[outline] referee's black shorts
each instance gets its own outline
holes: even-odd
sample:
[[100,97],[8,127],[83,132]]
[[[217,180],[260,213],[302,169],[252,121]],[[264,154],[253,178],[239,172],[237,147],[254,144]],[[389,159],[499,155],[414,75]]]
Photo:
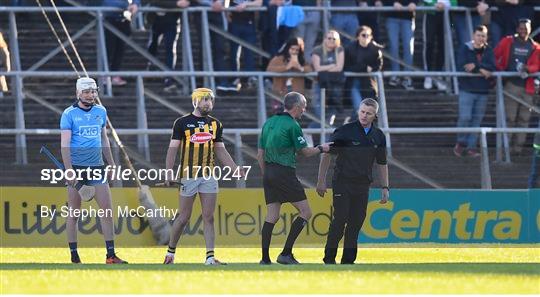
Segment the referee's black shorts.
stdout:
[[304,189],[297,177],[294,168],[273,163],[265,163],[265,171],[263,179],[263,184],[266,204],[269,204],[277,202],[281,203],[301,201],[307,199]]

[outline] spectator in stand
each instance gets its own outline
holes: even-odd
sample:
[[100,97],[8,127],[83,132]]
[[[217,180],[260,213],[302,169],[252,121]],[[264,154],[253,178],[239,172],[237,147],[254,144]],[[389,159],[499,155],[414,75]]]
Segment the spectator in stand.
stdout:
[[[433,6],[438,10],[435,12],[431,11],[427,11],[424,15],[423,23],[424,41],[423,59],[425,71],[443,71],[445,52],[445,45],[444,38],[445,34],[444,25],[444,9],[456,5],[456,0],[423,0],[425,6]],[[440,77],[435,79],[436,86],[439,91],[446,91],[447,87],[443,80]],[[433,78],[428,76],[424,80],[424,89],[432,89],[433,85]]]
[[[520,72],[522,77],[511,77],[506,80],[504,88],[505,94],[505,106],[507,125],[509,127],[528,127],[531,114],[529,108],[514,100],[511,96],[519,98],[530,105],[534,105],[534,98],[535,92],[534,81],[534,77],[528,77],[528,73],[534,73],[540,71],[540,45],[535,42],[530,38],[531,28],[531,21],[528,19],[521,19],[517,28],[517,34],[504,37],[499,43],[495,49],[496,66],[498,70],[503,71]],[[516,154],[521,154],[526,138],[526,133],[512,133],[511,138],[512,151]]]
[[[463,7],[467,7],[471,9],[471,19],[473,31],[477,27],[482,24],[482,18],[486,13],[489,8],[488,0],[457,0],[457,5]],[[471,33],[467,24],[466,12],[452,12],[452,22],[454,26],[456,33],[458,44],[462,45],[471,40]]]
[[[114,7],[122,9],[124,11],[114,12],[105,12],[104,14],[105,20],[126,36],[131,36],[131,21],[132,17],[137,11],[140,4],[140,0],[134,0],[130,1],[126,0],[102,0],[101,6],[108,7]],[[119,71],[121,67],[124,56],[125,46],[125,42],[113,33],[106,29],[105,32],[105,37],[109,67],[109,71]],[[119,76],[114,76],[112,79],[112,84],[120,86],[125,85],[127,82]]]
[[[335,11],[331,13],[331,25],[339,34],[343,33],[347,34],[342,38],[343,45],[345,46],[352,42],[359,24],[356,12],[351,12]],[[331,7],[358,7],[358,1],[354,0],[328,0]]]
[[[414,45],[415,13],[417,0],[384,0],[383,3],[386,6],[393,6],[396,11],[387,13],[386,26],[388,37],[388,41],[390,48],[390,53],[394,59],[399,59],[399,42],[401,38],[402,48],[403,46],[403,60],[406,64],[412,66],[413,64]],[[390,78],[389,83],[392,86],[397,86],[401,83],[401,86],[407,90],[414,90],[411,77],[406,77],[401,81],[398,77],[394,76]],[[391,60],[391,71],[400,71],[400,66],[398,62]],[[409,70],[411,69],[404,68],[404,70]]]
[[[321,22],[321,11],[304,11],[304,18],[303,22],[298,25],[293,35],[304,40],[305,54],[306,63],[311,64],[311,55],[317,39],[320,30]],[[322,0],[293,0],[293,4],[303,7],[310,6],[321,6]]]
[[[267,3],[265,3],[268,8],[268,12],[260,14],[260,25],[263,37],[262,40],[263,49],[270,53],[272,57],[277,54],[279,50],[289,39],[293,30],[304,20],[304,13],[300,6],[292,5],[292,0],[271,0]],[[267,67],[269,60],[263,57],[263,68]]]
[[[213,69],[216,71],[227,71],[231,69],[231,67],[227,62],[227,56],[225,44],[226,44],[226,39],[221,35],[210,30],[210,34],[212,58]],[[227,20],[225,11],[224,10],[224,0],[196,0],[198,6],[202,6],[211,7],[211,10],[208,14],[208,20],[210,24],[226,31]],[[217,89],[221,91],[229,91],[238,92],[238,86],[232,84],[228,78],[224,77],[216,77]],[[192,0],[192,5],[194,4]]]
[[298,25],[302,23],[305,16],[303,10],[301,6],[293,5],[291,0],[284,2],[284,5],[278,7],[277,16],[277,22],[279,30],[278,39],[280,47],[288,41],[292,33]]
[[[299,38],[295,37],[289,40],[282,48],[275,57],[272,58],[266,70],[270,72],[310,72],[311,68],[305,61],[303,48],[304,48],[303,40]],[[280,98],[291,91],[297,92],[303,94],[304,92],[304,84],[305,80],[304,77],[274,77],[273,80],[272,89]],[[283,108],[281,102],[274,100],[272,105],[274,113],[283,111]],[[288,82],[291,81],[291,90],[288,89]]]
[[[489,91],[492,87],[491,80],[491,72],[495,70],[495,59],[493,50],[487,43],[488,31],[486,26],[481,25],[476,28],[473,35],[473,40],[461,45],[457,59],[457,70],[472,73],[479,73],[483,77],[459,77],[459,84],[460,88],[459,97],[459,114],[457,124],[457,128],[469,128],[480,127],[485,113]],[[460,133],[457,137],[457,142],[453,150],[454,154],[459,157],[463,156],[478,157],[480,155],[477,149],[477,141],[478,133]]]
[[[228,28],[229,32],[236,37],[243,40],[248,43],[255,46],[257,42],[257,35],[255,23],[255,12],[245,11],[246,8],[257,7],[261,7],[262,3],[262,0],[231,0],[230,5],[235,8],[236,11],[230,13],[230,22]],[[250,50],[246,48],[241,48],[238,43],[231,41],[230,45],[232,65],[232,71],[256,71],[254,53]],[[257,77],[250,77],[248,80],[248,84],[252,86],[256,85],[257,81]],[[238,52],[241,49],[241,58]],[[242,63],[239,64],[240,58],[242,59]]]
[[344,50],[341,44],[340,36],[338,32],[333,29],[326,33],[323,41],[321,45],[316,47],[313,51],[312,60],[313,69],[318,73],[318,83],[315,89],[314,103],[315,115],[320,118],[320,108],[321,106],[320,95],[322,87],[326,89],[326,106],[330,107],[328,113],[330,117],[329,125],[333,125],[336,113],[342,111],[342,96],[343,86],[345,82],[343,71],[345,56]]
[[[287,40],[289,31],[285,32],[283,27],[278,27],[278,20],[277,20],[279,8],[285,4],[285,0],[263,0],[263,4],[268,10],[259,13],[259,31],[261,34],[261,42],[262,48],[272,56],[276,55],[280,48]],[[263,68],[266,68],[271,58],[263,58]],[[282,38],[286,35],[285,39]]]
[[[180,30],[180,25],[179,20],[180,16],[180,12],[168,12],[166,13],[160,12],[158,13],[151,13],[147,14],[147,20],[151,25],[151,32],[148,46],[148,50],[152,55],[157,56],[158,48],[159,44],[163,41],[166,55],[166,60],[165,64],[172,70],[175,70],[177,55],[176,49]],[[150,5],[162,8],[187,8],[191,3],[187,0],[170,1],[162,0],[155,0],[150,2]],[[164,80],[164,91],[172,91],[176,86],[172,78],[169,77]],[[149,62],[148,69],[152,65]]]
[[[373,40],[380,40],[379,31],[379,19],[380,13],[373,11],[362,11],[357,13],[358,22],[360,26],[367,26],[373,29]],[[360,7],[379,7],[383,6],[382,0],[362,0],[358,2]]]
[[528,19],[533,19],[534,15],[534,6],[538,4],[538,0],[492,0],[492,6],[496,7],[499,10],[491,12],[491,22],[490,26],[491,36],[490,44],[498,44],[504,36],[515,34],[515,29],[518,25],[519,19],[527,18]]
[[[360,26],[357,31],[357,42],[346,47],[345,52],[345,71],[364,73],[374,72],[382,70],[383,61],[382,46],[373,41],[372,28],[365,26]],[[376,80],[372,77],[354,77],[350,79],[350,95],[352,100],[353,110],[351,120],[357,120],[357,112],[360,106],[360,102],[365,98],[377,98],[377,92],[378,88]]]
[[[1,31],[0,32],[0,71],[3,71],[7,72],[11,71],[10,52],[9,54],[8,46],[5,40]],[[3,76],[0,76],[0,95],[5,92],[9,90],[5,76],[1,75]]]

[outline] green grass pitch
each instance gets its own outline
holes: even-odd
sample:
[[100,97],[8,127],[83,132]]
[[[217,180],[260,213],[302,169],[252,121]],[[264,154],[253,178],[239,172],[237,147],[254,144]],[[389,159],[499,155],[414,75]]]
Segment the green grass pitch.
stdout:
[[[136,293],[155,294],[211,293],[244,294],[252,293],[267,294],[281,293],[304,294],[421,293],[490,293],[494,294],[509,293],[540,294],[540,249],[539,245],[519,246],[476,246],[426,247],[393,245],[389,246],[361,246],[356,265],[338,265],[326,266],[321,264],[322,248],[296,248],[294,254],[303,265],[289,266],[278,265],[263,266],[257,265],[260,256],[258,248],[216,248],[216,257],[222,261],[229,262],[228,266],[208,267],[203,265],[204,249],[178,248],[175,265],[161,265],[166,248],[117,248],[118,255],[131,263],[127,265],[104,265],[104,248],[80,248],[79,252],[84,265],[69,265],[69,251],[65,248],[1,248],[1,294],[20,294],[45,293],[68,294]],[[272,249],[271,255],[274,260],[280,250]]]

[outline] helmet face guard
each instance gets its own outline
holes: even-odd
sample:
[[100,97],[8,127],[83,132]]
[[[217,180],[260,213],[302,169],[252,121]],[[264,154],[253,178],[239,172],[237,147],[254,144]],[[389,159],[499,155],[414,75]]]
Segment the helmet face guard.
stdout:
[[209,89],[205,88],[199,88],[194,90],[191,96],[192,100],[192,103],[194,108],[198,108],[201,101],[210,100],[212,101],[212,105],[215,101],[215,97],[213,91]]

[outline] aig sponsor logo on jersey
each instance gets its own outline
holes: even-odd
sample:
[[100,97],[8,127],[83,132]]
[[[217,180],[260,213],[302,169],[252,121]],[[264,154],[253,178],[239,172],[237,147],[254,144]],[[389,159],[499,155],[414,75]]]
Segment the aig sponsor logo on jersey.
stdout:
[[196,133],[190,137],[190,141],[193,143],[198,143],[200,144],[205,143],[209,141],[213,138],[213,135],[211,133],[205,132],[198,132]]
[[79,129],[79,135],[86,138],[96,138],[99,136],[100,126],[96,125],[91,125],[89,126],[80,126]]

